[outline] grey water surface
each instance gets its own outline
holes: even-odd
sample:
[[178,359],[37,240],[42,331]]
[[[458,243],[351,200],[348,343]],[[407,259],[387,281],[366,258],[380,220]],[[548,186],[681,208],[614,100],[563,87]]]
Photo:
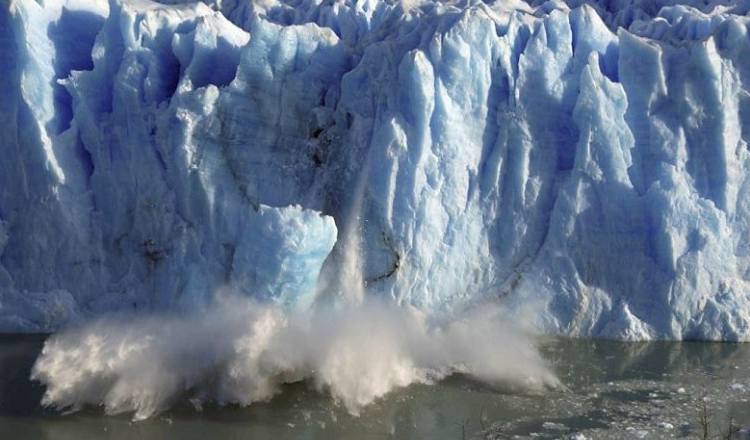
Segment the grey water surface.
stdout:
[[129,415],[107,416],[97,407],[65,415],[39,406],[44,387],[28,379],[31,367],[43,345],[44,335],[0,335],[0,439],[198,439],[404,439],[525,438],[621,439],[704,438],[704,429],[710,438],[749,438],[746,429],[750,428],[750,344],[683,342],[626,343],[606,341],[552,339],[540,342],[540,348],[565,387],[536,394],[508,389],[493,389],[464,377],[452,377],[434,385],[414,385],[394,392],[364,409],[357,418],[326,396],[304,383],[288,385],[270,402],[243,407],[236,406],[195,408],[188,402],[179,403],[168,411],[146,421],[133,422]]

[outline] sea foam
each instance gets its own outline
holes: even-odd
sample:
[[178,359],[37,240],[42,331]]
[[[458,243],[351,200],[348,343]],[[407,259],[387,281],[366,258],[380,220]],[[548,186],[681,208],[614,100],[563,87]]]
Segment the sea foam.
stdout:
[[205,310],[184,315],[118,316],[100,320],[50,337],[32,371],[32,378],[47,386],[42,404],[73,412],[87,405],[102,405],[108,414],[133,413],[135,419],[148,418],[175,403],[189,399],[198,405],[208,402],[245,405],[269,399],[279,392],[282,384],[305,380],[319,390],[326,391],[352,414],[358,415],[361,408],[396,388],[415,383],[430,383],[455,373],[462,373],[491,385],[509,385],[540,389],[558,384],[555,377],[545,365],[528,334],[503,322],[500,310],[485,309],[469,311],[440,323],[413,308],[397,307],[373,300],[354,305],[291,312],[277,306],[261,304],[240,295],[223,293]]

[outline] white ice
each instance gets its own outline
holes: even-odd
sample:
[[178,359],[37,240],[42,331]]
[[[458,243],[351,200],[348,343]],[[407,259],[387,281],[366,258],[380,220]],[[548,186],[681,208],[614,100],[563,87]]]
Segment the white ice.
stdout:
[[542,331],[580,336],[736,340],[750,339],[750,153],[750,46],[747,15],[750,2],[656,1],[562,1],[432,2],[233,0],[175,5],[119,0],[10,0],[0,10],[0,133],[0,329],[7,331],[49,331],[108,312],[200,310],[222,286],[285,308],[304,308],[315,302],[344,270],[355,243],[364,294],[438,314],[485,300],[512,310],[534,310],[532,321]]

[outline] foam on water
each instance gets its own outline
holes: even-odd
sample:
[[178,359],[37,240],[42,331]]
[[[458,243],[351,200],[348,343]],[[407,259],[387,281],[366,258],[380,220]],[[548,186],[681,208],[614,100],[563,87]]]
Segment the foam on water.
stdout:
[[509,384],[537,388],[556,385],[556,378],[546,367],[528,335],[503,323],[499,310],[470,311],[447,322],[435,322],[414,309],[391,306],[371,301],[345,307],[289,312],[277,306],[262,305],[235,294],[222,293],[206,310],[182,316],[122,316],[100,320],[87,326],[58,333],[48,340],[32,371],[32,378],[47,385],[42,404],[65,410],[77,410],[86,405],[102,405],[108,414],[133,412],[135,420],[147,418],[179,401],[249,404],[270,399],[284,383],[307,380],[318,389],[327,391],[353,414],[393,389],[415,383],[429,383],[456,372],[464,373],[491,384]]

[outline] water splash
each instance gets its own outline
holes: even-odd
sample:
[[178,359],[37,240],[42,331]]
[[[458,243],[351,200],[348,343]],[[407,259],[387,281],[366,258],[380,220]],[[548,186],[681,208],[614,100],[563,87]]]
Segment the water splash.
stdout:
[[504,324],[497,314],[486,309],[465,314],[449,322],[435,323],[418,310],[369,301],[337,308],[291,312],[232,294],[221,294],[207,310],[183,316],[140,316],[101,320],[84,327],[54,335],[46,343],[33,369],[32,378],[47,385],[42,404],[66,411],[75,411],[87,405],[103,406],[108,414],[133,413],[135,419],[144,419],[164,410],[177,401],[232,403],[244,405],[267,400],[279,392],[281,384],[306,380],[317,389],[328,392],[352,414],[395,388],[415,383],[429,383],[459,371],[491,384],[515,384],[538,389],[556,385],[556,380],[537,353],[529,336]]

